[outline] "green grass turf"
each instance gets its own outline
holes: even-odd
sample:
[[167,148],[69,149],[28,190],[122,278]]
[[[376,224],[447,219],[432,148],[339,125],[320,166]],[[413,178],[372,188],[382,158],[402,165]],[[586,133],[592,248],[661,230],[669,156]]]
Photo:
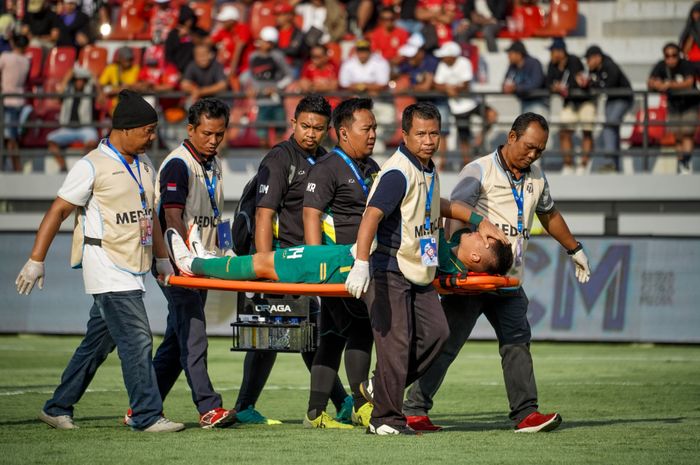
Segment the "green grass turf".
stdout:
[[[203,430],[197,427],[197,418],[185,380],[181,377],[164,405],[169,418],[187,423],[188,429],[182,433],[154,435],[136,433],[119,424],[127,404],[116,353],[101,367],[88,392],[76,407],[75,418],[81,430],[56,432],[34,418],[54,388],[79,338],[74,337],[0,336],[0,464],[8,464],[234,464],[286,464],[290,463],[377,464],[490,463],[494,464],[575,463],[605,464],[700,463],[700,347],[637,345],[534,343],[533,350],[542,411],[558,410],[565,420],[556,432],[530,435],[514,434],[507,416],[508,411],[496,342],[469,342],[453,366],[435,402],[433,421],[449,427],[443,432],[414,437],[370,437],[357,427],[353,431],[305,430],[301,426],[308,395],[308,375],[299,355],[281,354],[257,408],[266,415],[284,420],[285,425],[237,427],[225,430]],[[233,405],[241,377],[242,353],[230,353],[228,338],[211,339],[209,363],[211,377],[228,407]]]

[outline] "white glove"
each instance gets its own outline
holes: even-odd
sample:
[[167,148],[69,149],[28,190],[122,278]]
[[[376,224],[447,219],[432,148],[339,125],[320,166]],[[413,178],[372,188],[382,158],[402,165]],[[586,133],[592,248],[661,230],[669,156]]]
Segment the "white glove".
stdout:
[[29,259],[25,264],[21,270],[15,281],[17,292],[20,294],[29,295],[37,281],[39,289],[43,289],[44,277],[45,271],[44,262],[39,262]]
[[583,249],[570,256],[575,266],[575,273],[576,277],[580,283],[585,283],[589,281],[590,277],[590,271],[588,259]]
[[370,281],[369,262],[362,260],[355,260],[354,264],[346,279],[345,288],[351,295],[358,299],[361,297],[362,293],[367,291]]
[[170,277],[174,274],[174,270],[171,262],[169,258],[160,258],[156,257],[156,270],[159,277],[162,283],[167,286]]

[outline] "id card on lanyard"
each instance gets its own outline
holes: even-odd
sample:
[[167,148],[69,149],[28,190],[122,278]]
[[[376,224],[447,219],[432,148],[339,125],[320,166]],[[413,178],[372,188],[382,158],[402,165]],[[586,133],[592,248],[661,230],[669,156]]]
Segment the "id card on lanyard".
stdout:
[[506,165],[502,155],[498,151],[499,160],[506,174],[517,208],[517,226],[518,236],[516,242],[514,261],[514,265],[517,267],[522,266],[523,248],[523,242],[524,238],[523,234],[524,228],[524,195],[525,175],[521,178],[520,189],[519,193],[513,180],[513,175]]
[[[430,237],[426,238],[421,238],[419,246],[420,246],[421,258],[423,265],[429,267],[435,267],[439,265],[438,261],[437,244],[434,237]],[[425,223],[425,229],[429,234],[431,231],[431,212],[435,181],[436,174],[434,171],[429,189],[428,186],[424,171],[423,176],[426,187]]]
[[217,232],[217,244],[218,248],[225,251],[232,247],[232,235],[230,219],[221,220],[221,213],[216,202],[216,188],[218,176],[215,168],[212,168],[212,176],[211,181],[207,173],[207,168],[205,163],[201,163],[204,178],[207,190],[214,216],[214,222]]
[[138,220],[140,236],[140,244],[145,247],[153,245],[153,227],[151,214],[148,209],[145,192],[142,182],[139,159],[138,156],[133,156],[136,167],[137,168],[138,178],[136,177],[129,164],[122,154],[112,145],[108,138],[106,140],[106,145],[117,155],[129,174],[136,183],[139,190],[139,195],[142,207],[142,215],[139,216]]

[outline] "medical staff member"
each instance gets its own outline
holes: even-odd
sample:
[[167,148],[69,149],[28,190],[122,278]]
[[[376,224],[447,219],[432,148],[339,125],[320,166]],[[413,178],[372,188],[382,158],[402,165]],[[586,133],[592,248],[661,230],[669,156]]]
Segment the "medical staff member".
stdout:
[[[516,118],[508,135],[507,143],[494,152],[467,165],[460,174],[458,182],[452,193],[452,201],[464,202],[494,222],[507,235],[513,249],[514,265],[509,274],[523,281],[525,254],[530,238],[530,232],[535,214],[549,235],[558,241],[572,259],[576,277],[580,283],[586,283],[591,275],[588,260],[582,246],[571,233],[561,213],[557,210],[550,194],[548,182],[542,171],[533,163],[540,158],[546,146],[549,132],[547,121],[539,114],[525,113]],[[434,430],[439,428],[432,424],[427,415],[433,404],[433,398],[440,386],[449,367],[468,338],[479,316],[484,313],[493,327],[498,339],[506,390],[510,406],[510,419],[514,421],[515,432],[536,432],[553,430],[562,422],[561,416],[557,412],[543,414],[538,411],[538,397],[530,348],[531,330],[527,317],[528,299],[524,289],[520,287],[493,293],[445,297],[442,302],[450,329],[450,335],[441,354],[430,368],[410,389],[403,408],[410,426],[418,430]]]
[[68,174],[55,200],[40,225],[31,255],[16,280],[18,293],[28,295],[36,283],[43,289],[45,259],[50,245],[63,221],[77,208],[77,222],[74,230],[71,263],[73,267],[82,267],[85,289],[94,299],[85,336],[62,374],[61,382],[41,411],[38,419],[57,429],[78,429],[73,420],[74,406],[86,391],[98,368],[117,346],[124,380],[133,414],[131,426],[135,430],[150,432],[172,432],[184,429],[184,424],[172,422],[162,415],[163,407],[152,362],[152,337],[143,298],[145,274],[151,269],[154,252],[158,274],[166,277],[173,274],[159,223],[153,220],[155,170],[145,151],[156,138],[157,112],[139,94],[126,90],[121,92],[113,116],[112,130],[108,138],[102,140],[97,148],[78,161]]

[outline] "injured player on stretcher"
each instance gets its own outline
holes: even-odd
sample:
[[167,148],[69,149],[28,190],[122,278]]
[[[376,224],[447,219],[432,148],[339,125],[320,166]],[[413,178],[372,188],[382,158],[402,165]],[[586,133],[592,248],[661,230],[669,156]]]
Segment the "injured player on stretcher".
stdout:
[[[189,247],[175,229],[168,229],[165,234],[166,243],[172,260],[183,275],[190,276],[204,276],[228,280],[253,280],[260,279],[291,283],[326,284],[339,284],[344,282],[354,263],[354,245],[307,245],[297,246],[243,256],[217,257],[205,250],[202,245],[196,223],[190,230],[188,239]],[[445,230],[440,228],[438,251],[438,275],[467,273],[467,271],[497,275],[505,275],[514,263],[511,246],[490,238],[488,248],[479,234],[471,232],[467,229],[459,229],[452,234],[449,240],[445,237]]]

